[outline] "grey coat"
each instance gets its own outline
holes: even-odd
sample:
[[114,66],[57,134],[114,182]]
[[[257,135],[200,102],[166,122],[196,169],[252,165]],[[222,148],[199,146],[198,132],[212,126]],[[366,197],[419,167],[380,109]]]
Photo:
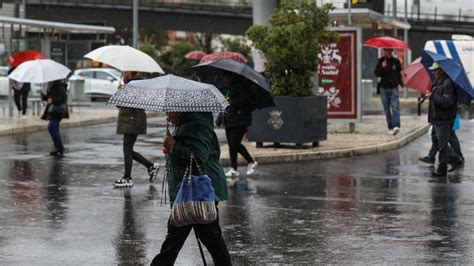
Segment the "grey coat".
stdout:
[[135,135],[146,134],[147,123],[146,112],[142,109],[129,108],[123,107],[119,107],[119,111],[117,123],[117,134],[133,134]]

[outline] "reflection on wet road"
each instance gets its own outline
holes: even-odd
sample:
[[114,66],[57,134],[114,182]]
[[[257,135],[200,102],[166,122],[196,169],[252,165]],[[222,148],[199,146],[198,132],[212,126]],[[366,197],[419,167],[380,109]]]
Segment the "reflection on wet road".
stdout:
[[[474,261],[474,195],[474,167],[469,162],[474,161],[474,123],[464,121],[460,135],[467,164],[445,179],[434,179],[428,175],[434,168],[418,162],[416,158],[428,152],[430,139],[425,135],[401,150],[353,158],[260,166],[255,176],[229,180],[230,199],[220,206],[221,223],[233,261],[237,264],[284,263],[375,263],[391,262],[401,264],[426,263],[469,263]],[[0,264],[84,264],[148,264],[159,250],[165,235],[170,206],[160,206],[161,194],[161,176],[152,184],[148,184],[146,169],[134,163],[135,186],[131,189],[112,189],[112,182],[122,174],[121,140],[113,124],[62,130],[68,154],[60,160],[46,155],[49,151],[51,142],[46,132],[41,132],[0,138],[0,260]],[[201,265],[199,252],[195,240],[190,236],[178,258],[178,264]],[[147,157],[157,159],[161,147],[140,140],[135,149]],[[151,128],[145,139],[162,136],[163,128]]]

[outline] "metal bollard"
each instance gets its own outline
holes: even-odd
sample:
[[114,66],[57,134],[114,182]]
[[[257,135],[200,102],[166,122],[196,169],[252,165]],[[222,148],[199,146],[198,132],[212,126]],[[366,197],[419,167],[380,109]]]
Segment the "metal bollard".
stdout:
[[421,106],[427,98],[426,96],[419,96],[418,99],[418,116],[421,116]]

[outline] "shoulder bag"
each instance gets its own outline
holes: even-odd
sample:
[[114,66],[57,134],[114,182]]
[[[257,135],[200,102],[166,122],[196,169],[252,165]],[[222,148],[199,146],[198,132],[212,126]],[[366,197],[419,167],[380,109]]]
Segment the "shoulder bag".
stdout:
[[[177,227],[192,224],[207,224],[217,220],[217,210],[215,204],[215,195],[211,179],[207,175],[203,173],[202,169],[195,158],[193,153],[191,153],[190,164],[186,170],[183,178],[181,182],[178,186],[178,191],[172,207],[170,222],[172,225]],[[195,163],[197,169],[198,175],[193,175],[193,163]]]

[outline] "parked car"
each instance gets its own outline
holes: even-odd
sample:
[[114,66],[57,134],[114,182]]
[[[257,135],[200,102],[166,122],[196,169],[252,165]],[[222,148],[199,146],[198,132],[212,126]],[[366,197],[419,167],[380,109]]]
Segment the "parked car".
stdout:
[[83,87],[83,94],[91,98],[91,100],[95,100],[101,98],[108,98],[113,95],[116,91],[121,78],[121,74],[118,70],[111,68],[85,68],[75,70],[72,75],[69,79],[70,83],[69,89],[73,91],[73,95],[80,95],[78,87],[80,83]]
[[[0,66],[0,98],[4,98],[8,97],[10,86],[9,82],[8,73],[9,67],[5,66]],[[30,97],[39,97],[41,89],[42,89],[42,84],[32,84],[31,86]]]
[[0,97],[3,97],[1,98],[8,96],[9,85],[8,72],[8,67],[4,66],[0,66]]

